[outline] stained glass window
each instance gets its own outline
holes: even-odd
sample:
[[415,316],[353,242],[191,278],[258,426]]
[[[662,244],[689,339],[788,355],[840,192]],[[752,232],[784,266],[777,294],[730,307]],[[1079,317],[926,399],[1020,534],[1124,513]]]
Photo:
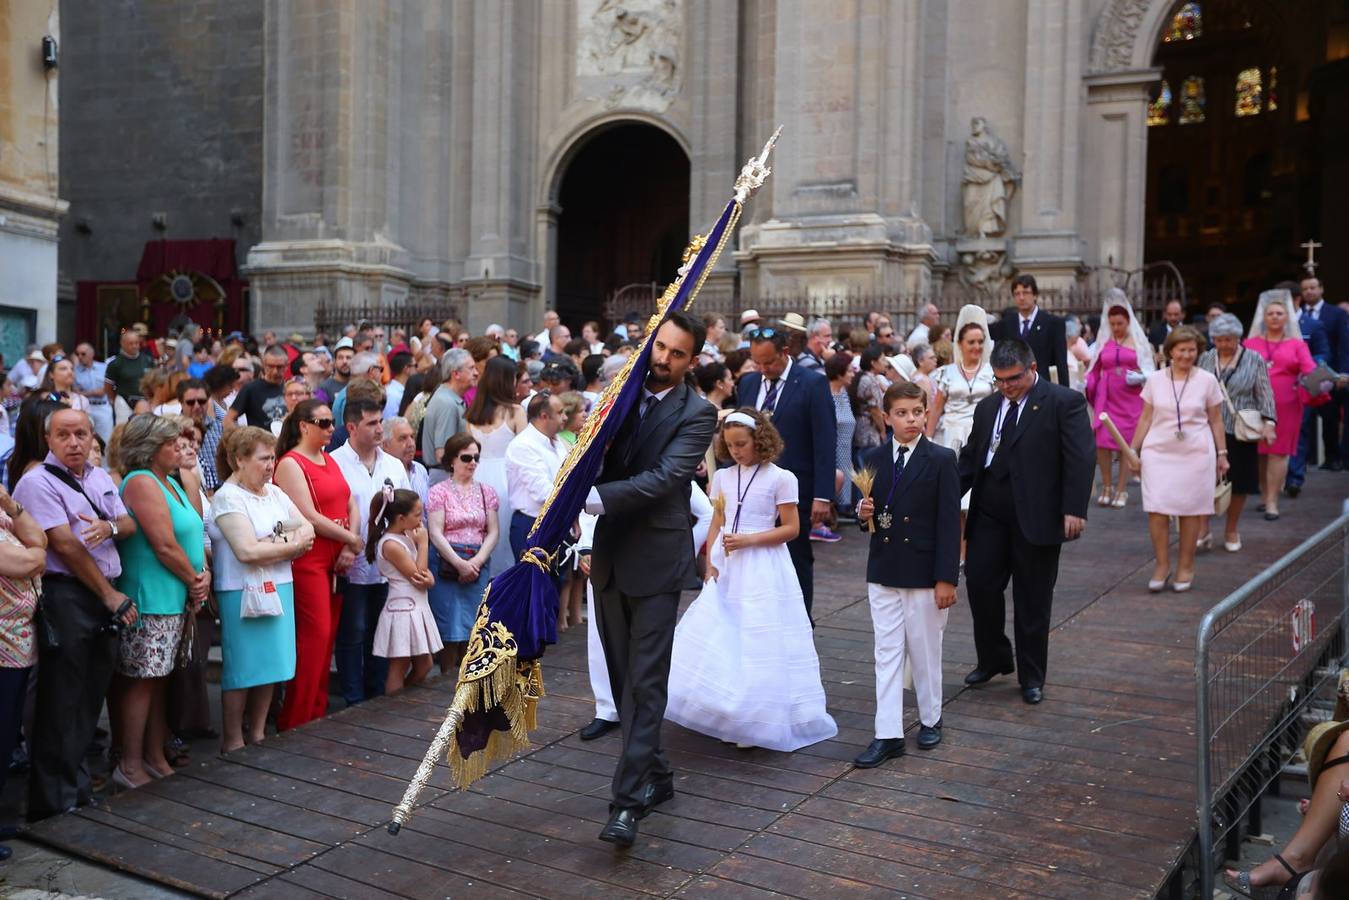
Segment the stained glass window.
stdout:
[[1188,41],[1200,37],[1202,33],[1202,12],[1200,2],[1187,2],[1182,5],[1172,18],[1171,23],[1163,38],[1164,42]]
[[1156,96],[1149,101],[1147,121],[1148,126],[1164,125],[1170,122],[1170,109],[1172,101],[1172,95],[1171,88],[1164,78],[1160,83]]
[[1182,125],[1201,123],[1205,122],[1205,94],[1204,79],[1199,76],[1188,76],[1181,84],[1179,99],[1180,111],[1178,122]]
[[1270,67],[1266,96],[1266,109],[1269,111],[1274,111],[1278,109],[1277,85],[1277,67]]
[[1236,77],[1234,112],[1237,117],[1245,117],[1258,115],[1262,112],[1263,88],[1262,74],[1260,69],[1252,67],[1241,70]]

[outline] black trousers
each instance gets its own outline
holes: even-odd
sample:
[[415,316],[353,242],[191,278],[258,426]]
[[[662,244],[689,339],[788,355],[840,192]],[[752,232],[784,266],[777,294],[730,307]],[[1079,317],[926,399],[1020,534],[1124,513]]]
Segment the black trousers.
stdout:
[[21,668],[0,668],[0,792],[4,788],[10,760],[20,731],[27,692],[27,686],[32,666]]
[[[1014,662],[1022,688],[1044,686],[1053,595],[1062,545],[1041,546],[1028,543],[1017,526],[1009,481],[988,478],[983,485],[980,508],[971,510],[967,530],[967,560],[965,568],[979,668],[992,671],[1010,668]],[[1010,580],[1013,592],[1015,652],[1005,633],[1005,590]]]
[[797,537],[787,543],[788,551],[802,591],[805,609],[813,624],[812,606],[813,602],[813,548],[810,539],[812,502],[807,502],[799,506],[800,529]]
[[44,580],[44,591],[37,628],[39,659],[36,712],[32,733],[28,820],[35,821],[65,811],[92,799],[86,755],[102,709],[117,658],[120,637],[102,631],[111,616],[94,594],[73,578],[48,576]]
[[661,746],[661,729],[667,702],[667,688],[679,597],[678,592],[642,597],[628,597],[612,587],[596,592],[597,627],[603,644],[613,695],[618,705],[624,746],[615,771],[612,788],[613,807],[630,809],[640,807],[646,784],[671,779],[672,772]]

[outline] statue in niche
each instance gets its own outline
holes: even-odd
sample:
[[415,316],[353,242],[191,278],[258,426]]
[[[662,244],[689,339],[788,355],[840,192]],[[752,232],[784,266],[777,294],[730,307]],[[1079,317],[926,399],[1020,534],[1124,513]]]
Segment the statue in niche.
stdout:
[[997,237],[1004,234],[1007,226],[1007,207],[1022,177],[1012,162],[1006,144],[990,131],[984,117],[975,117],[971,123],[971,135],[965,143],[965,162],[962,174],[962,192],[965,235],[975,238]]

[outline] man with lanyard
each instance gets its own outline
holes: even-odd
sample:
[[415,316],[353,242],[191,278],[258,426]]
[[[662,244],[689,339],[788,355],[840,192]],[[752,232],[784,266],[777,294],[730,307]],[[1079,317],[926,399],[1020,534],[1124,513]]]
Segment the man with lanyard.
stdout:
[[[376,565],[360,553],[339,583],[344,598],[335,649],[340,685],[348,706],[383,693],[387,663],[373,655],[374,632],[388,593],[388,584]],[[354,399],[345,405],[344,415],[349,440],[331,453],[350,489],[360,517],[358,535],[367,535],[372,498],[389,482],[396,489],[411,489],[404,462],[382,450],[383,418],[381,405],[369,400]]]
[[82,342],[75,348],[74,383],[74,391],[88,399],[90,405],[89,414],[96,432],[103,440],[105,444],[109,439],[114,426],[114,415],[108,396],[108,385],[106,379],[107,364],[96,360],[93,346],[87,342]]
[[121,573],[121,561],[114,542],[132,535],[136,527],[107,472],[87,463],[94,432],[87,413],[67,408],[51,414],[44,425],[49,451],[42,465],[29,470],[14,488],[13,497],[20,507],[16,515],[31,514],[48,537],[47,565],[37,628],[39,663],[36,704],[48,713],[37,716],[33,725],[28,817],[33,822],[93,801],[86,759],[119,652],[119,627],[133,624],[138,616],[134,603],[113,585]]

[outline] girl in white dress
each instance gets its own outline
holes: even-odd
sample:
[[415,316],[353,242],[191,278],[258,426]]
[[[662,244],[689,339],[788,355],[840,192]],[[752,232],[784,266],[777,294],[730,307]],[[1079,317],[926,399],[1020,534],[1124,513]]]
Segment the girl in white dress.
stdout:
[[782,439],[767,417],[752,409],[739,409],[725,418],[717,442],[718,456],[731,458],[737,465],[715,472],[710,492],[715,509],[709,537],[708,581],[679,623],[674,636],[666,720],[737,745],[791,751],[835,736],[838,728],[827,710],[811,626],[786,544],[800,529],[797,478],[771,461],[781,453]]
[[366,554],[369,562],[377,564],[379,571],[388,581],[388,595],[380,615],[373,640],[373,654],[390,660],[384,689],[386,694],[396,693],[407,684],[419,684],[431,670],[433,657],[443,646],[428,599],[428,589],[436,583],[428,565],[429,534],[423,523],[422,502],[412,490],[395,489],[386,481],[384,489],[372,499]]

